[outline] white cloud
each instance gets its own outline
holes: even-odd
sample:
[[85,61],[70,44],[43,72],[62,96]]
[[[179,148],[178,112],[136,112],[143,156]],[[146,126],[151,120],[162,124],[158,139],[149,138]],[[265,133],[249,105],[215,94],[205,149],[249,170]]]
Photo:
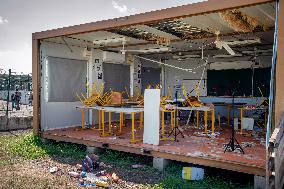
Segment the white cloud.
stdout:
[[126,13],[128,9],[126,5],[119,5],[116,1],[112,1],[112,4],[113,8],[117,9],[120,13]]
[[0,24],[8,23],[8,20],[4,18],[1,16],[0,17]]
[[22,72],[27,73],[31,73],[32,69],[32,52],[31,45],[26,43],[24,44],[22,44],[20,49],[18,50],[12,50],[0,51],[0,69],[3,69],[7,71],[9,69],[10,69],[14,72],[18,72],[18,73]]

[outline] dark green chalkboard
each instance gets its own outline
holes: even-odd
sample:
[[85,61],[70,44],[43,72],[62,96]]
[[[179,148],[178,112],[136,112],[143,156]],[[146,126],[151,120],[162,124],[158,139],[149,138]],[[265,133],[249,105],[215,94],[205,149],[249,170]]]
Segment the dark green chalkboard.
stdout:
[[[253,69],[241,69],[237,70],[233,69],[227,70],[207,70],[207,96],[232,96],[233,92],[235,96],[248,96],[252,95],[252,81]],[[263,94],[266,98],[269,94],[270,74],[270,68],[254,68],[254,78],[253,76],[254,83],[253,87],[254,89],[254,97],[262,96],[258,88],[259,86]]]

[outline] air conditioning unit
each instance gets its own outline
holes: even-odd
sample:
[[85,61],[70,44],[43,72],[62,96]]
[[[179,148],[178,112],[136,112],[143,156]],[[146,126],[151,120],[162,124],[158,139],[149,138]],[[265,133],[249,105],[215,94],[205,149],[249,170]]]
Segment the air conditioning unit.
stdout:
[[108,63],[121,64],[125,62],[125,55],[120,53],[117,53],[105,51],[103,53],[103,62]]

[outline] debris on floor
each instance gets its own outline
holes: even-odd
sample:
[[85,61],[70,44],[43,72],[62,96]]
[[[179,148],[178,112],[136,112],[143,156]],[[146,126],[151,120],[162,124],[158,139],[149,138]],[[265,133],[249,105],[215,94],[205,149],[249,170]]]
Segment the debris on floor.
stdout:
[[99,156],[98,156],[95,154],[88,154],[90,155],[86,155],[85,159],[83,161],[82,166],[82,170],[87,172],[92,171],[97,168],[98,168],[100,163],[99,160]]
[[254,147],[256,144],[253,142],[241,142],[241,146],[244,148],[249,147]]
[[139,164],[136,164],[132,165],[133,170],[134,169],[143,168],[145,166],[140,164]]
[[54,173],[58,171],[58,167],[53,167],[51,168],[50,168],[49,172],[52,173]]
[[69,173],[68,171],[68,175],[71,177],[78,178],[80,177],[80,174],[79,173],[74,171],[70,171]]
[[[69,177],[74,179],[77,180],[79,186],[82,187],[101,187],[105,188],[113,186],[112,185],[112,183],[119,183],[120,181],[119,177],[116,173],[112,172],[108,172],[107,170],[101,170],[98,168],[105,168],[109,169],[113,167],[111,166],[99,161],[99,156],[95,154],[89,154],[83,159],[82,164],[76,164],[73,168],[69,169],[69,173],[68,171],[66,175],[69,175]],[[54,166],[48,169],[51,174],[56,174],[61,170],[59,166]],[[137,165],[132,165],[133,168],[140,168],[144,167],[144,165],[136,164]]]

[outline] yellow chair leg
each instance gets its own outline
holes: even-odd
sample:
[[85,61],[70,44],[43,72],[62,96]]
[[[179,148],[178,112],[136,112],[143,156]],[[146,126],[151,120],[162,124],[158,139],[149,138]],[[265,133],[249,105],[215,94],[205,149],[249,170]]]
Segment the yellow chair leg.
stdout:
[[102,114],[101,110],[98,111],[99,117],[98,116],[99,122],[99,130],[102,130],[102,122],[101,118]]
[[109,133],[113,132],[112,131],[112,127],[111,129],[112,126],[111,123],[112,125],[111,112],[109,112]]
[[172,112],[173,116],[173,122],[172,129],[174,129],[174,128],[178,123],[176,117],[176,111],[174,111]]
[[85,129],[85,113],[83,107],[81,110],[82,117],[81,121],[81,125],[82,129]]
[[212,134],[214,134],[215,130],[215,113],[214,108],[211,113],[212,129]]
[[126,125],[125,120],[125,116],[123,112],[122,115],[122,126],[125,127]]
[[140,141],[142,140],[137,139],[139,140],[135,139],[135,113],[133,112],[131,113],[132,117],[131,115],[132,119],[132,126],[131,124],[132,130],[132,138],[130,142],[133,143],[135,143]]
[[122,131],[123,117],[123,113],[120,113],[120,124],[119,133],[123,132]]
[[162,137],[160,138],[164,138],[164,113],[166,112],[162,111],[161,110],[162,116],[162,128],[160,129],[162,129],[161,133]]
[[139,129],[142,129],[143,125],[143,112],[140,112],[140,124],[139,122],[140,126],[139,124]]
[[134,112],[131,113],[132,117],[132,126],[131,124],[132,128],[132,142],[135,142],[135,118],[134,114],[135,116]]
[[101,114],[101,118],[102,124],[101,122],[102,126],[102,136],[105,136],[105,130],[104,125],[105,127],[104,122],[104,112],[102,109]]
[[198,129],[199,127],[199,111],[197,111],[196,114],[196,120],[197,118],[196,125]]

